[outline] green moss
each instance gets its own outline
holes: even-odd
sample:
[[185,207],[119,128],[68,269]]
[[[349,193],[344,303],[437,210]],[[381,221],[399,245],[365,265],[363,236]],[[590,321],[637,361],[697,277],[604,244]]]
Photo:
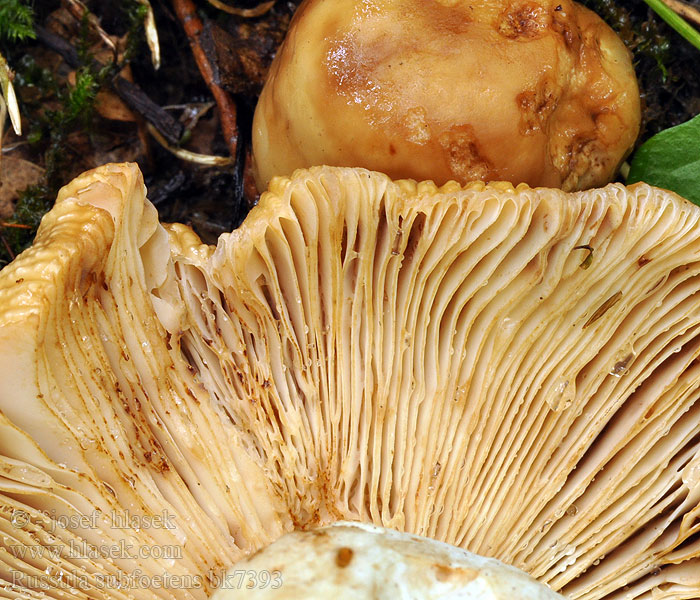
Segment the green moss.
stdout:
[[33,21],[34,17],[33,10],[31,6],[21,0],[3,0],[0,3],[0,40],[12,42],[17,42],[29,38],[35,38]]
[[139,52],[141,45],[145,39],[145,31],[144,24],[148,11],[148,7],[136,0],[126,0],[122,3],[121,8],[126,18],[128,25],[128,30],[126,42],[126,47],[124,55],[127,62],[131,60]]
[[21,194],[16,206],[13,222],[30,226],[35,230],[38,226],[44,213],[50,208],[53,203],[54,199],[52,191],[46,185],[33,185],[25,189]]
[[65,116],[71,121],[81,118],[86,119],[91,115],[94,109],[94,103],[96,95],[100,87],[97,76],[86,67],[82,67],[76,73],[76,81],[75,85],[70,91],[65,102]]
[[[114,64],[98,68],[91,55],[85,54],[86,65],[75,72],[75,84],[58,83],[49,70],[39,67],[29,54],[17,62],[16,84],[28,131],[27,140],[43,158],[44,176],[40,185],[32,186],[22,192],[8,225],[0,227],[0,267],[31,244],[42,216],[51,208],[58,190],[65,182],[66,173],[71,172],[71,155],[66,150],[68,136],[77,131],[85,132],[89,135],[94,126],[95,100],[98,92],[114,72]],[[83,36],[87,36],[87,29],[84,29]],[[27,226],[19,228],[11,225]]]
[[[0,225],[0,235],[2,239],[0,246],[0,268],[1,268],[32,243],[42,217],[52,206],[55,196],[55,191],[46,185],[33,185],[25,189],[20,195],[13,215],[9,222]],[[23,227],[13,227],[18,224]]]

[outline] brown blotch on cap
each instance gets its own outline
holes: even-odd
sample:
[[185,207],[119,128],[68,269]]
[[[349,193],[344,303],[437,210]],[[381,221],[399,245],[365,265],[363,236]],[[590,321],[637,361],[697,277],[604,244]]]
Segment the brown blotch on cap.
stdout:
[[347,547],[341,547],[337,552],[335,562],[338,567],[343,568],[347,567],[352,560],[354,553],[352,549]]

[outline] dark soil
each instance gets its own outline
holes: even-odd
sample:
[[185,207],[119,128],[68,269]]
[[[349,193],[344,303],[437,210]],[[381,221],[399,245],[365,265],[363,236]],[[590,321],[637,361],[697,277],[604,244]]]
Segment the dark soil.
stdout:
[[[75,19],[60,1],[34,0],[36,23],[71,43],[87,67],[77,71],[39,40],[0,44],[0,50],[16,72],[15,84],[23,116],[23,137],[19,139],[6,132],[3,142],[3,159],[12,161],[1,177],[5,191],[16,186],[14,209],[0,206],[0,267],[30,243],[41,215],[51,204],[58,188],[80,172],[108,161],[136,160],[142,168],[151,198],[163,220],[190,223],[205,241],[213,244],[220,233],[236,228],[255,201],[246,167],[253,109],[268,66],[299,1],[278,1],[270,12],[256,18],[235,17],[219,11],[203,0],[196,0],[206,29],[205,50],[217,61],[219,82],[233,95],[238,111],[239,149],[234,166],[206,167],[177,159],[148,136],[143,120],[117,106],[110,84],[118,69],[96,70],[94,60],[109,65],[112,55],[86,19]],[[152,0],[163,58],[160,70],[153,70],[135,0],[85,2],[98,19],[104,31],[130,48],[118,61],[131,69],[129,75],[149,98],[173,115],[187,132],[182,146],[199,153],[228,156],[215,106],[196,118],[203,105],[213,101],[195,63],[185,35],[168,0]],[[640,143],[660,130],[683,122],[700,112],[700,53],[657,18],[640,0],[586,0],[582,2],[600,14],[616,29],[633,53],[642,92],[644,115]],[[95,79],[85,98],[74,98],[69,91],[85,70]],[[229,1],[237,7],[254,7],[258,2]],[[17,223],[28,228],[9,227],[7,223]],[[36,185],[26,188],[27,181],[34,181]]]

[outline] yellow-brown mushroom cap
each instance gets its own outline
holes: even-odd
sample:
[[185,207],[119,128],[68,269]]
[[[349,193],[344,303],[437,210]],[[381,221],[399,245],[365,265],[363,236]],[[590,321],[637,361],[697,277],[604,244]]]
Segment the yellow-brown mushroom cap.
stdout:
[[440,184],[452,179],[465,183],[472,180],[504,180],[575,191],[608,183],[637,137],[640,119],[639,93],[629,53],[614,32],[594,13],[568,0],[469,2],[458,0],[308,0],[301,5],[272,68],[256,110],[253,138],[258,187],[263,190],[273,175],[290,175],[294,169],[316,165],[359,166],[384,172],[395,178],[431,179]]

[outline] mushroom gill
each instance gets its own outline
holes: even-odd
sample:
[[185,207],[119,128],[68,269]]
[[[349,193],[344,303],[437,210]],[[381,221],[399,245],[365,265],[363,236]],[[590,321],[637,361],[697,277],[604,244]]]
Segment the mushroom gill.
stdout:
[[45,217],[33,246],[0,273],[0,598],[205,598],[222,570],[288,532],[349,519],[434,538],[514,565],[573,598],[700,598],[700,209],[668,192],[642,185],[572,193],[504,184],[458,186],[398,181],[361,169],[320,167],[276,179],[242,226],[209,248],[183,225],[160,226],[135,165],[108,165],[80,176],[61,190],[55,208]]

